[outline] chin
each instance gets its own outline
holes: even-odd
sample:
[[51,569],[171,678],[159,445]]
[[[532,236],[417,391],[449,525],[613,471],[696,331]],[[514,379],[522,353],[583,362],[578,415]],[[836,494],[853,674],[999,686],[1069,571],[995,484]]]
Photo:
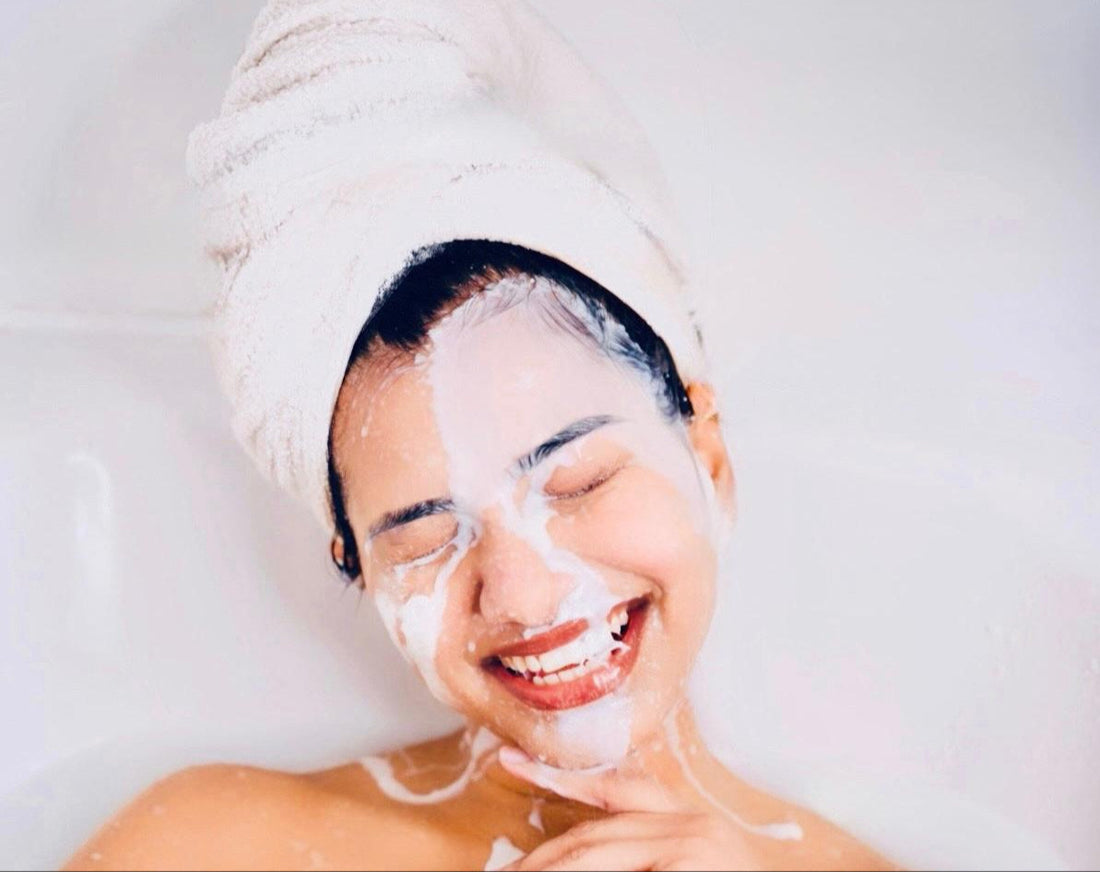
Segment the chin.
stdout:
[[529,729],[511,737],[512,741],[529,755],[555,767],[566,769],[581,769],[604,766],[618,766],[637,750],[663,734],[665,718],[675,705],[675,694],[659,694],[660,702],[649,693],[638,699],[628,695],[605,698],[600,702],[541,719]]
[[603,766],[618,766],[638,749],[664,737],[666,721],[669,714],[683,698],[682,682],[672,681],[660,685],[631,683],[588,704],[562,710],[525,712],[517,719],[505,722],[493,717],[483,718],[490,729],[506,742],[517,746],[530,756],[555,767],[566,769],[582,769]]

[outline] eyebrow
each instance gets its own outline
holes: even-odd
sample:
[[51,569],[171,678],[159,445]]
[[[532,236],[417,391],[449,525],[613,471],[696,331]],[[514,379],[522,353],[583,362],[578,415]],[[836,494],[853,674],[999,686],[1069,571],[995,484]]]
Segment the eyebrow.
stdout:
[[418,502],[384,514],[371,526],[368,532],[368,538],[373,538],[391,529],[432,515],[454,511],[454,502],[448,498],[436,498]]
[[[596,415],[580,419],[563,428],[531,450],[514,460],[511,468],[521,475],[527,473],[548,457],[568,444],[606,425],[617,422],[619,418],[609,415]],[[454,511],[455,505],[450,497],[424,500],[384,514],[369,528],[367,538],[372,539],[389,530],[425,517]]]
[[556,433],[535,448],[516,459],[512,467],[521,474],[525,474],[552,454],[571,442],[584,436],[603,426],[616,422],[618,419],[610,415],[597,415],[579,419]]

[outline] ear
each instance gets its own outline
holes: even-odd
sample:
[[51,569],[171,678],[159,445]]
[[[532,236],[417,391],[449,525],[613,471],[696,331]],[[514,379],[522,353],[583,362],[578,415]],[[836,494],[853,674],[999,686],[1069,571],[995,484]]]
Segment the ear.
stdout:
[[334,532],[330,543],[330,555],[335,566],[345,577],[349,583],[355,583],[363,587],[363,578],[360,566],[347,566],[348,556],[346,550],[344,538],[338,533]]
[[346,557],[343,537],[338,534],[334,533],[330,545],[330,554],[333,562],[339,570],[343,571]]
[[736,484],[733,470],[721,428],[715,393],[711,385],[701,382],[694,382],[685,386],[694,411],[693,416],[687,427],[691,444],[702,467],[710,477],[718,503],[724,514],[732,523],[736,515]]

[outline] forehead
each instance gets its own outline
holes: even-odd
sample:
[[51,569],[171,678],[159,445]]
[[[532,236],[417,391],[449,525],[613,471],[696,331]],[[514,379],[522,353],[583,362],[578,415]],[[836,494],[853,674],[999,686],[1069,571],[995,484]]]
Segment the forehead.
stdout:
[[349,511],[386,511],[415,501],[447,495],[457,487],[474,489],[503,473],[513,460],[572,422],[593,415],[611,415],[626,420],[660,417],[652,390],[643,377],[587,342],[549,325],[536,308],[521,303],[481,321],[450,317],[431,332],[429,345],[413,359],[367,365],[350,378],[341,395],[341,406],[347,406],[336,435],[338,455],[348,493]]
[[[655,411],[655,403],[641,375],[594,344],[548,322],[545,308],[521,303],[483,320],[470,323],[460,316],[447,321],[432,331],[430,348],[423,361],[432,387],[435,411],[445,429],[463,430],[463,424],[478,428],[485,419],[501,430],[499,441],[506,442],[509,433],[522,443],[529,437],[544,437],[543,427],[564,423],[562,418],[609,412],[608,403],[623,412]],[[517,443],[519,451],[529,446]]]

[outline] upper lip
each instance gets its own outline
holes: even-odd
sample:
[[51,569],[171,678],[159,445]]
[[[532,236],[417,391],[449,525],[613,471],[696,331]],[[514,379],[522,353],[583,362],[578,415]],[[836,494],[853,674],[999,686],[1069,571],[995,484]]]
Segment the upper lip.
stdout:
[[[587,619],[575,619],[554,627],[547,631],[529,639],[525,639],[500,647],[485,659],[485,663],[504,657],[511,657],[542,654],[567,644],[582,635],[589,626]],[[643,598],[636,598],[621,603],[610,612],[608,617],[620,608],[634,609],[643,601]]]
[[537,655],[542,654],[567,644],[582,635],[588,626],[588,621],[584,619],[576,619],[554,627],[542,634],[504,646],[494,652],[489,659],[527,655]]

